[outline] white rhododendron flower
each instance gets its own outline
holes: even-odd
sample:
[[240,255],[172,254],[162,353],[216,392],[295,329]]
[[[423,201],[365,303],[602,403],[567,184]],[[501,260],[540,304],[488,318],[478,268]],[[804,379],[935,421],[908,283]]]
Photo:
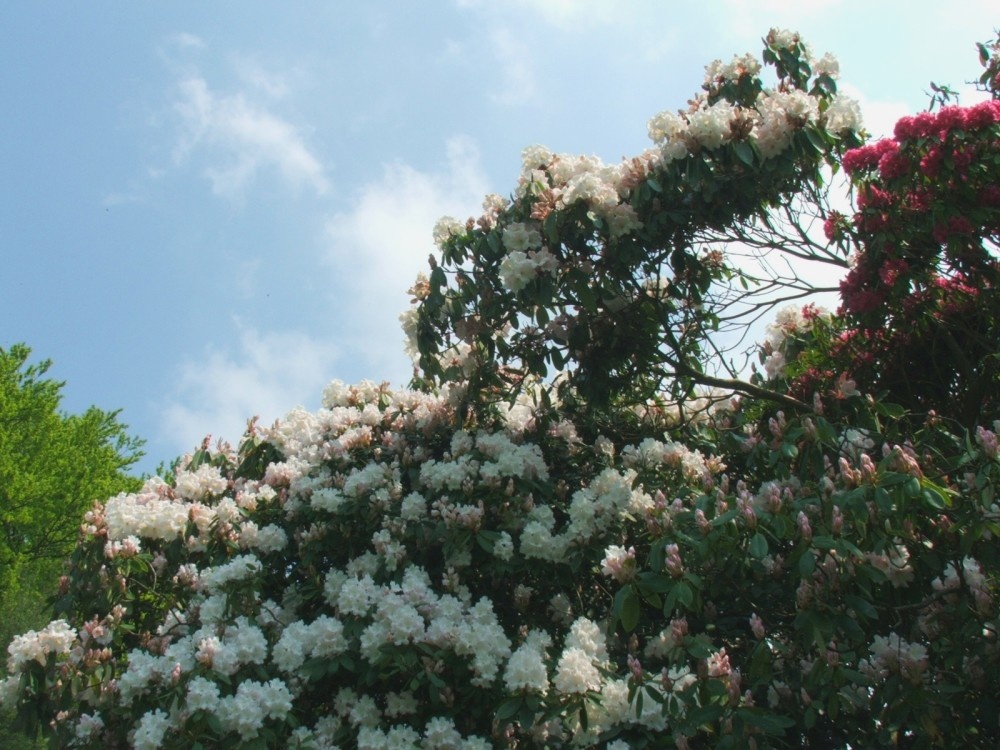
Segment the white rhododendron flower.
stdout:
[[432,235],[435,245],[442,247],[447,240],[454,236],[459,236],[465,233],[465,225],[452,217],[443,217],[435,224]]
[[570,647],[565,649],[557,664],[554,685],[557,691],[562,694],[584,694],[590,691],[599,690],[601,685],[600,674],[591,657],[583,649],[576,647]]
[[180,497],[189,500],[203,500],[209,497],[220,494],[227,489],[228,483],[217,467],[205,464],[194,471],[179,471],[176,476],[175,485],[176,494]]
[[826,128],[831,132],[839,135],[849,132],[860,132],[863,127],[863,119],[859,101],[845,95],[838,95],[832,101],[830,105],[824,113]]
[[506,288],[513,292],[519,291],[529,284],[540,271],[554,274],[558,267],[558,263],[555,257],[546,248],[527,252],[517,251],[509,252],[501,263],[499,271],[501,280]]
[[35,661],[44,666],[48,654],[68,654],[77,637],[77,631],[64,620],[60,619],[50,622],[42,631],[29,631],[14,638],[7,648],[8,655],[7,668],[9,672],[13,673],[22,669],[23,665],[30,661]]
[[542,240],[538,229],[523,223],[513,223],[506,227],[503,232],[503,243],[508,252],[523,251],[540,247]]
[[761,64],[754,55],[747,53],[740,56],[734,56],[729,63],[723,64],[721,60],[715,60],[705,67],[705,83],[710,84],[720,81],[735,81],[745,75],[758,76],[761,70]]
[[719,147],[730,140],[732,132],[731,123],[736,117],[737,109],[723,99],[708,107],[701,107],[688,116],[688,135],[703,148],[714,149]]
[[134,750],[158,750],[161,746],[167,731],[170,727],[169,719],[166,713],[160,709],[156,709],[145,714],[140,720],[132,739]]
[[543,694],[548,690],[549,680],[545,660],[545,651],[551,644],[551,639],[545,632],[535,630],[530,633],[523,644],[514,651],[509,660],[504,675],[504,683],[510,691],[515,693],[524,690],[536,692]]
[[801,42],[801,38],[798,32],[788,29],[772,28],[767,35],[767,40],[768,44],[777,48],[789,49]]

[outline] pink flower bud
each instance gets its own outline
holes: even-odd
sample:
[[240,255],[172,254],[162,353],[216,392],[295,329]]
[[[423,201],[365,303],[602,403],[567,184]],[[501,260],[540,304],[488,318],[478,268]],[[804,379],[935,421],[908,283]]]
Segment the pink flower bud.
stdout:
[[808,542],[812,537],[812,531],[809,519],[805,512],[800,511],[797,518],[797,525],[800,533],[804,540]]

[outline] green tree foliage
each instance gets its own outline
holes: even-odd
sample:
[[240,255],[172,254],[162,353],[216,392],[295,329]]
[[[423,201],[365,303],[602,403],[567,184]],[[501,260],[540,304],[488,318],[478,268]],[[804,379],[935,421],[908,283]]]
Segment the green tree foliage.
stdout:
[[141,441],[129,435],[115,412],[105,412],[93,406],[77,416],[59,411],[63,383],[45,377],[51,364],[48,360],[29,365],[30,348],[17,343],[6,350],[0,348],[0,596],[16,588],[23,567],[65,558],[74,547],[83,513],[96,500],[133,487],[137,481],[126,472],[141,456]]

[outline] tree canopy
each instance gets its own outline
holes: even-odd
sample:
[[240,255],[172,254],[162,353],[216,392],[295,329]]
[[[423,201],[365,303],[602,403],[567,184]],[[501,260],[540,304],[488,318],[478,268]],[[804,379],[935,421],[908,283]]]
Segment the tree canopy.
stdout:
[[41,561],[63,561],[76,544],[82,514],[94,501],[136,486],[136,480],[126,472],[141,456],[141,441],[129,435],[115,412],[105,412],[93,406],[77,416],[60,412],[62,383],[45,377],[51,365],[48,360],[29,365],[31,350],[21,343],[0,350],[0,535],[0,596],[15,586],[21,567]]
[[[979,46],[987,102],[906,117],[889,140],[866,144],[856,104],[838,93],[836,59],[816,56],[796,33],[772,29],[759,60],[748,54],[708,65],[702,90],[685,109],[651,118],[652,149],[618,165],[529,147],[521,179],[509,198],[488,196],[481,217],[438,224],[439,253],[412,289],[414,304],[403,320],[419,370],[411,389],[333,382],[316,414],[295,410],[271,428],[252,427],[238,449],[203,447],[182,460],[173,476],[113,497],[90,510],[51,624],[14,639],[0,698],[17,711],[19,726],[49,735],[54,746],[475,750],[486,748],[722,748],[993,747],[1000,732],[1000,529],[996,338],[1000,162],[1000,41]],[[746,254],[786,254],[849,268],[836,313],[803,303],[778,309],[757,352],[762,369],[745,378],[714,335],[810,291],[801,282],[736,262]],[[850,216],[829,211],[824,176],[839,169],[851,179],[856,203]]]

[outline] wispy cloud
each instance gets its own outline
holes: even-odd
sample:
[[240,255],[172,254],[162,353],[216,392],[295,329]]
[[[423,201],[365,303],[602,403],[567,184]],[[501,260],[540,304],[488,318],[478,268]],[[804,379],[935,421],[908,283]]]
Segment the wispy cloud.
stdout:
[[[231,199],[239,199],[259,173],[266,169],[275,169],[285,181],[296,187],[306,187],[321,195],[327,192],[330,186],[322,164],[309,148],[296,126],[260,105],[249,100],[244,93],[220,94],[212,90],[204,78],[198,75],[192,75],[179,82],[174,109],[181,121],[182,132],[174,153],[175,162],[182,163],[198,154],[206,163],[204,173],[211,182],[214,194]],[[261,71],[257,71],[257,84],[266,83],[273,90],[278,85],[274,79],[266,79]]]
[[353,332],[343,343],[350,356],[370,363],[377,369],[366,377],[389,378],[396,384],[406,380],[410,374],[402,343],[403,338],[397,319],[408,303],[406,292],[418,272],[427,270],[427,257],[436,250],[432,240],[433,226],[444,215],[464,217],[478,213],[488,187],[476,145],[467,137],[455,137],[446,143],[446,161],[438,172],[422,172],[402,162],[385,164],[381,179],[365,185],[359,191],[350,210],[333,215],[327,223],[329,240],[328,260],[336,274],[338,287],[349,290],[350,295],[337,305],[336,315],[344,324],[344,330]]
[[194,34],[186,32],[181,32],[170,37],[169,41],[178,47],[184,49],[184,48],[200,50],[207,48],[205,42],[198,36]]
[[290,86],[286,75],[277,73],[266,68],[258,61],[251,57],[243,55],[235,55],[233,65],[235,72],[241,81],[273,100],[280,100],[290,95]]
[[189,359],[178,367],[175,386],[159,409],[164,440],[179,454],[193,449],[206,435],[236,443],[243,433],[250,418],[256,416],[266,425],[283,416],[295,406],[318,406],[322,389],[332,377],[339,350],[330,343],[297,331],[263,332],[238,324],[239,336],[235,348],[207,349],[202,357]]
[[531,63],[532,56],[529,46],[524,42],[517,39],[507,28],[497,28],[490,34],[490,48],[498,63],[500,88],[491,95],[495,102],[506,105],[517,105],[526,103],[535,98],[537,91],[535,76]]

